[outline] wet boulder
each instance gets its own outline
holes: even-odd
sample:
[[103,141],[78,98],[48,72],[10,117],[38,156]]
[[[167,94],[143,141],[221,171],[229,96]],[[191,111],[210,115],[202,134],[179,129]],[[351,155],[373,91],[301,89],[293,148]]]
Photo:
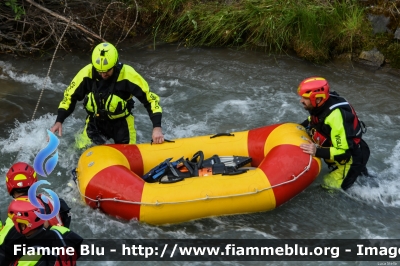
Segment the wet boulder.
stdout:
[[378,67],[382,66],[385,61],[385,58],[383,54],[376,49],[378,48],[373,48],[372,50],[368,51],[362,51],[359,56],[357,61],[364,64],[376,67]]

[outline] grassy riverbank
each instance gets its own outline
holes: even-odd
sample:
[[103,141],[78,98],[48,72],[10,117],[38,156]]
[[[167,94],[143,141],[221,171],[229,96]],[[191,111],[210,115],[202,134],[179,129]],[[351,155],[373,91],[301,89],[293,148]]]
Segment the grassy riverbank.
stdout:
[[[20,54],[40,54],[43,50],[53,48],[62,40],[62,47],[67,50],[78,47],[89,50],[102,39],[117,44],[126,40],[135,41],[136,36],[151,36],[154,45],[160,42],[176,43],[188,47],[194,46],[231,47],[250,49],[262,49],[266,52],[294,52],[301,58],[314,62],[321,63],[343,54],[357,57],[362,50],[370,50],[376,46],[393,67],[400,68],[400,46],[397,40],[393,38],[395,30],[399,27],[400,0],[218,0],[123,0],[123,2],[106,0],[74,0],[57,2],[53,0],[42,0],[40,5],[31,0],[7,0],[5,4],[0,5],[0,50]],[[390,19],[389,31],[375,35],[368,17],[371,14],[382,14]],[[24,1],[35,3],[34,7],[24,7]]]
[[179,42],[186,46],[232,46],[246,48],[261,47],[269,52],[283,52],[289,50],[295,51],[299,57],[316,62],[322,62],[328,60],[333,56],[363,48],[370,40],[371,29],[365,15],[365,10],[355,0],[339,1],[307,0],[253,0],[219,1],[167,0],[155,0],[143,3],[141,13],[153,12],[154,21],[148,24],[152,24],[152,36],[168,42]]
[[[386,62],[390,62],[391,67],[400,68],[400,43],[394,38],[394,33],[399,26],[400,16],[400,1],[372,0],[223,0],[216,1],[198,0],[152,0],[140,2],[141,9],[142,23],[149,25],[153,38],[169,42],[177,42],[185,46],[229,46],[252,49],[263,49],[267,52],[284,52],[293,51],[301,58],[314,62],[321,63],[343,54],[347,54],[354,58],[358,56],[362,50],[370,50],[376,46],[384,55]],[[390,19],[387,32],[374,34],[371,23],[368,18],[369,14],[382,15]]]

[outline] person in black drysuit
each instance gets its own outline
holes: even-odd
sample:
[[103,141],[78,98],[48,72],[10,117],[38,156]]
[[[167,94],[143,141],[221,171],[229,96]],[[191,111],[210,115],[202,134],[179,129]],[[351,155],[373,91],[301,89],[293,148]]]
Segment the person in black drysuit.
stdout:
[[358,118],[356,113],[353,108],[344,98],[339,96],[336,92],[330,92],[329,84],[323,77],[312,77],[306,79],[301,82],[298,88],[298,93],[301,98],[300,101],[305,109],[311,114],[302,124],[308,131],[313,141],[312,143],[301,143],[300,148],[306,153],[324,159],[332,171],[324,176],[322,186],[327,189],[347,189],[353,185],[359,175],[369,175],[366,166],[370,155],[370,151],[366,142],[362,139],[362,135],[365,131],[365,125]]

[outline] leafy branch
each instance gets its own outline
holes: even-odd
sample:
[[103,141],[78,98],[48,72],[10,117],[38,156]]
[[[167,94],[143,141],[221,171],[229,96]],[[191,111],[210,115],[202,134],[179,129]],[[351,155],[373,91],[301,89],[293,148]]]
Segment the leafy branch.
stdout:
[[6,0],[5,5],[11,7],[15,15],[15,19],[18,20],[20,20],[21,16],[24,15],[25,15],[25,11],[23,7],[17,4],[16,0]]

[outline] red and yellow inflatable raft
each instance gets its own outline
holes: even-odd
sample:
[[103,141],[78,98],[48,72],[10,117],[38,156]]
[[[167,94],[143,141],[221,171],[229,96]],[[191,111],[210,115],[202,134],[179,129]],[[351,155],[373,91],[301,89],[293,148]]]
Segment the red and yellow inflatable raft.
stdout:
[[[94,208],[99,208],[107,214],[125,219],[134,219],[154,225],[182,222],[205,217],[238,214],[272,210],[286,202],[301,192],[313,182],[320,172],[321,164],[319,159],[305,154],[298,146],[310,139],[303,127],[297,124],[286,123],[272,125],[241,132],[235,132],[228,136],[212,137],[211,135],[179,139],[157,145],[145,144],[129,145],[119,144],[96,146],[88,149],[81,155],[76,171],[79,189],[83,198],[88,205]],[[253,169],[238,175],[217,175],[187,178],[180,182],[167,184],[153,183],[145,183],[141,176],[171,156],[175,161],[183,156],[189,158],[199,150],[203,151],[205,159],[215,154],[222,156],[234,155],[251,157]]]

